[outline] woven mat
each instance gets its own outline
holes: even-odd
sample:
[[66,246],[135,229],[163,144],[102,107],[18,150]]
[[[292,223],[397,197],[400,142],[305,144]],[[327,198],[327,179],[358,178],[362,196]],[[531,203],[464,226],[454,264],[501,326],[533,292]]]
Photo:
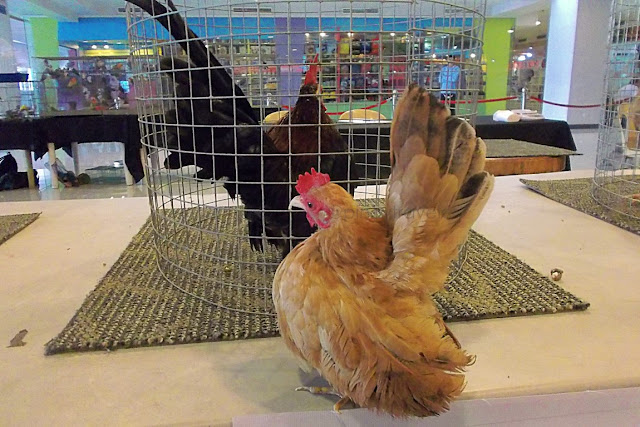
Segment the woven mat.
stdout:
[[[592,178],[581,178],[579,179],[555,180],[546,180],[548,181],[537,180],[521,179],[520,181],[532,190],[553,200],[592,216],[624,229],[640,235],[640,219],[634,218],[619,213],[603,206],[594,200],[592,193]],[[624,211],[634,210],[639,218],[640,218],[640,205],[634,206],[623,206]],[[612,184],[618,186],[617,192],[625,193],[621,186],[629,186],[628,182],[621,182],[617,184]],[[628,192],[638,191],[640,183],[632,185]]]
[[485,139],[487,150],[486,158],[493,158],[518,157],[529,157],[548,156],[552,157],[572,155],[579,155],[581,154],[570,150],[523,141],[511,139]]
[[0,245],[23,229],[33,222],[39,217],[40,213],[30,213],[28,214],[21,214],[0,216]]
[[[45,351],[48,355],[65,352],[161,345],[275,336],[278,332],[270,291],[270,281],[266,288],[264,277],[255,286],[251,281],[252,275],[246,272],[242,287],[182,280],[184,289],[179,290],[166,279],[157,267],[158,258],[152,246],[152,222],[148,220],[107,274],[88,296],[78,311],[61,333],[47,344]],[[453,274],[446,290],[436,296],[437,303],[446,320],[454,321],[537,314],[586,309],[589,304],[572,295],[519,260],[473,231],[469,236],[462,269]],[[241,248],[232,248],[239,238],[220,235],[210,241],[187,236],[189,247],[198,246],[200,251],[208,249],[212,257],[202,263],[193,256],[189,258],[189,266],[200,274],[212,276],[211,267],[218,256],[224,259],[229,250],[255,257],[245,241],[240,242]],[[210,217],[228,225],[228,235],[233,235],[246,227],[237,211],[222,211]],[[189,224],[210,224],[210,219],[202,218],[215,209],[201,210],[191,209],[178,214]],[[221,308],[239,306],[247,308],[263,307],[265,314],[250,314]],[[235,274],[236,268],[227,264],[219,269],[220,276]],[[274,269],[266,271],[269,281],[273,276]],[[156,227],[161,227],[161,220],[156,217]]]

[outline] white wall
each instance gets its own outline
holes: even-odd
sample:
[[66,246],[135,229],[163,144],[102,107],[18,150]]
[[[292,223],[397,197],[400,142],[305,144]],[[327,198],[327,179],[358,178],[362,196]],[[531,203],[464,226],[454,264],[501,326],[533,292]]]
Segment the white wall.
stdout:
[[[612,3],[608,0],[551,0],[551,11],[548,36],[544,99],[550,101],[566,104],[578,105],[601,104],[603,97],[604,81],[606,66],[610,8]],[[542,109],[546,118],[565,120],[570,124],[598,124],[600,115],[599,108],[582,109],[561,107],[545,104]]]

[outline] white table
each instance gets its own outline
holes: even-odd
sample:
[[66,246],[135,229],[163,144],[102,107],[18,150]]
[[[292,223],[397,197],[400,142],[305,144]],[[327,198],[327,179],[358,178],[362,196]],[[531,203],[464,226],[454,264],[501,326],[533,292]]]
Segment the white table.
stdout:
[[[165,424],[191,424],[228,425],[234,416],[265,413],[331,410],[332,400],[292,391],[311,378],[302,374],[279,338],[73,354],[44,357],[42,346],[62,329],[148,217],[148,201],[144,198],[0,203],[0,214],[43,211],[39,219],[0,247],[0,335],[6,342],[0,348],[0,419],[8,425]],[[452,323],[451,328],[468,351],[477,355],[477,363],[468,369],[468,385],[461,399],[487,398],[640,386],[640,262],[640,237],[549,200],[525,188],[518,181],[519,177],[498,177],[494,194],[474,229],[545,274],[556,266],[564,270],[561,286],[592,304],[588,311],[548,315]],[[25,347],[5,348],[10,338],[23,328],[29,329]],[[592,175],[574,172],[534,176],[540,178]]]

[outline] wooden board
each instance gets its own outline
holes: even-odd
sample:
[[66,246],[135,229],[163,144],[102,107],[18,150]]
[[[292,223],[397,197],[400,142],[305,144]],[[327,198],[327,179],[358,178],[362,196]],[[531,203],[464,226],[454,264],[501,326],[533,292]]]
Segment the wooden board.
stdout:
[[555,157],[547,156],[537,156],[535,157],[520,157],[498,158],[486,158],[485,170],[496,176],[544,173],[564,171],[566,160],[566,156],[559,156]]

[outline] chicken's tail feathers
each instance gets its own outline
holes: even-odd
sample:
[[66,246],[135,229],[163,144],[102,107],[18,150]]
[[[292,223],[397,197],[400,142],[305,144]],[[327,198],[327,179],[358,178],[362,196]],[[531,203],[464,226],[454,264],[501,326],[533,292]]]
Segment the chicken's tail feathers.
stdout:
[[451,117],[448,110],[435,97],[419,86],[411,85],[405,92],[397,107],[391,131],[391,158],[392,172],[387,190],[387,218],[389,226],[393,227],[399,217],[420,209],[432,210],[446,219],[457,220],[468,215],[472,205],[479,212],[485,203],[478,203],[486,198],[491,187],[492,177],[484,171],[486,151],[486,147],[482,139],[476,137],[475,130],[465,121],[456,117]]
[[254,111],[244,93],[233,80],[212,52],[207,49],[201,38],[192,31],[179,13],[172,0],[167,0],[167,8],[156,0],[125,0],[128,2],[144,10],[166,29],[188,55],[190,59],[197,68],[208,69],[211,90],[216,96],[235,97],[237,108],[253,119],[252,123],[257,123]]
[[464,120],[450,116],[449,111],[433,96],[427,93],[424,89],[414,85],[407,89],[396,109],[391,134],[392,171],[387,188],[387,224],[393,232],[392,244],[395,257],[385,272],[381,272],[381,277],[396,281],[395,287],[411,291],[431,293],[441,289],[446,279],[450,262],[455,258],[471,227],[480,214],[488,199],[493,187],[493,176],[484,171],[486,148],[483,141],[476,137],[475,130]]

